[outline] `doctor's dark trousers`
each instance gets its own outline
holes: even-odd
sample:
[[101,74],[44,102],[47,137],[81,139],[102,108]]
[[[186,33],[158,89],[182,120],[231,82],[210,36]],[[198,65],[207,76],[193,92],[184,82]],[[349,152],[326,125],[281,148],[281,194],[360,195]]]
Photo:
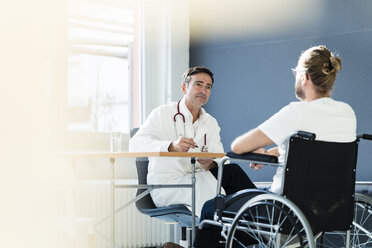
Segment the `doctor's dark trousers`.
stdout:
[[[225,189],[226,195],[232,194],[244,189],[257,188],[255,186],[247,175],[241,168],[238,164],[226,164],[224,166],[222,180],[222,187]],[[214,247],[225,246],[218,242],[223,239],[220,234],[221,228],[206,228],[201,229],[196,228],[196,235],[194,243],[196,248]],[[203,204],[202,212],[200,217],[200,221],[207,219],[213,220],[214,210],[214,199],[211,199]],[[217,167],[210,170],[210,171],[214,176],[217,180],[218,168]]]

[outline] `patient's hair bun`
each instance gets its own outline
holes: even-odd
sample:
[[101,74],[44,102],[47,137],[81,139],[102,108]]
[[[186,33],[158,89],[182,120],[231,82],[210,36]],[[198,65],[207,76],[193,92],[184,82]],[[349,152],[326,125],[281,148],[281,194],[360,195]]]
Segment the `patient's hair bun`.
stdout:
[[322,72],[327,75],[336,73],[341,70],[341,59],[337,57],[333,56],[331,56],[328,63],[324,63],[322,68]]

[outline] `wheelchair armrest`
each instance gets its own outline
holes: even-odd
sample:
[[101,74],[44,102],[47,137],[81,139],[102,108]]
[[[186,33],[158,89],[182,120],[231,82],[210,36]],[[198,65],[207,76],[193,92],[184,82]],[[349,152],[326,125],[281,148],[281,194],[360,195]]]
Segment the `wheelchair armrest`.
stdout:
[[232,159],[237,160],[241,160],[259,163],[272,165],[274,164],[278,164],[278,157],[272,155],[268,155],[250,152],[241,154],[237,154],[233,152],[227,152],[226,156]]
[[217,187],[217,191],[216,195],[217,195],[221,194],[222,180],[223,167],[225,163],[229,160],[239,160],[241,161],[255,163],[260,164],[269,165],[277,167],[285,167],[284,163],[280,163],[278,162],[278,158],[276,156],[261,154],[249,152],[248,153],[238,154],[232,152],[228,152],[224,158],[219,162],[218,166]]

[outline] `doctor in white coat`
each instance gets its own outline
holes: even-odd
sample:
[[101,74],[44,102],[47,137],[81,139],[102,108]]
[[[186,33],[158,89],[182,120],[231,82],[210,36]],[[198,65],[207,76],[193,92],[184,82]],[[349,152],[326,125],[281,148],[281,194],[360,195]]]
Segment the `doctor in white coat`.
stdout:
[[[224,152],[220,139],[220,129],[216,120],[201,107],[208,102],[214,82],[212,71],[204,67],[192,67],[185,72],[182,79],[181,89],[184,95],[182,99],[177,102],[172,102],[154,109],[133,138],[129,142],[129,150],[133,152],[202,152],[206,151],[220,153]],[[147,180],[149,184],[187,184],[191,183],[192,166],[189,158],[172,158],[150,157]],[[217,159],[197,159],[196,188],[196,215],[199,216],[204,202],[214,197],[216,193]],[[189,207],[191,206],[191,190],[187,188],[154,189],[151,193],[152,199],[157,207],[167,206],[175,204],[184,204]],[[225,168],[222,185],[229,194],[245,188],[250,187],[251,182],[244,172],[238,165],[233,164]]]

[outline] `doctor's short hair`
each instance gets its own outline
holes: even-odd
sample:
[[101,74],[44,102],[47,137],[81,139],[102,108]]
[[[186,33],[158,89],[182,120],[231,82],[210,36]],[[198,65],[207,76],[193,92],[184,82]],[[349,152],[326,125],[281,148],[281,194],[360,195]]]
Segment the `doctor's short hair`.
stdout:
[[204,73],[208,74],[211,77],[212,81],[212,85],[214,81],[213,74],[207,67],[201,66],[195,66],[197,67],[192,67],[187,70],[186,71],[183,75],[182,78],[182,84],[188,85],[189,84],[191,80],[191,76],[200,73]]

